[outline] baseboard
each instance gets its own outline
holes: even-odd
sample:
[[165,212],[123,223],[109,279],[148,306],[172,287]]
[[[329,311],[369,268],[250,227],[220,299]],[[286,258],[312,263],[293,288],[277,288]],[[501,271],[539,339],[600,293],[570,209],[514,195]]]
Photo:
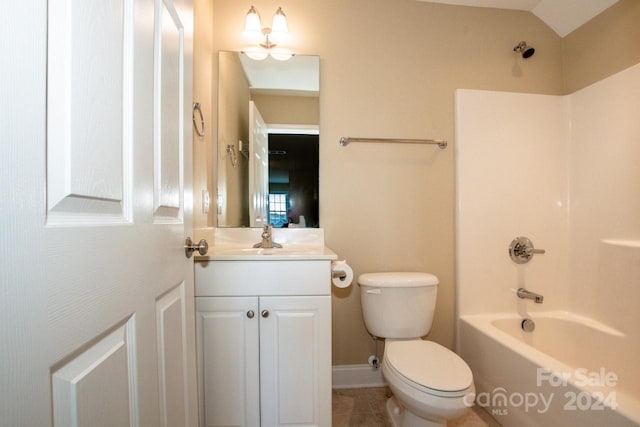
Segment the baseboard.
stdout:
[[332,379],[333,383],[332,387],[336,389],[352,388],[381,387],[385,386],[381,368],[374,370],[371,366],[364,364],[360,365],[334,365],[332,369]]

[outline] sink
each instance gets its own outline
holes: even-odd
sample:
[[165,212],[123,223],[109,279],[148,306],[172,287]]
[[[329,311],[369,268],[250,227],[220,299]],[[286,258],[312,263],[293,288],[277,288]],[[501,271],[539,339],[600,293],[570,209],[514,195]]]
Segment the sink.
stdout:
[[280,260],[337,260],[337,255],[324,245],[324,233],[322,229],[274,229],[273,240],[283,245],[283,248],[253,248],[254,244],[260,241],[261,228],[248,229],[216,229],[212,239],[213,243],[209,245],[209,252],[202,256],[195,255],[195,261],[202,261],[225,260],[230,261],[253,260],[269,261]]
[[209,253],[203,256],[196,256],[196,261],[217,260],[333,260],[337,259],[337,255],[332,251],[324,246],[309,246],[292,244],[279,248],[271,248],[267,249],[263,248],[243,247],[232,245],[215,245],[210,248]]

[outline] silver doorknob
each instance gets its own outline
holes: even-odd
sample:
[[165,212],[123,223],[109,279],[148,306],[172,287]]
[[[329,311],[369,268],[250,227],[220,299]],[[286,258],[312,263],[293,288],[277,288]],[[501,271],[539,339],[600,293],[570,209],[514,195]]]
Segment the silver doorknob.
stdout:
[[249,310],[247,313],[247,317],[250,319],[253,319],[255,315],[254,311],[253,310]]
[[265,318],[269,317],[269,313],[270,314],[268,310],[262,310],[261,315],[264,319]]
[[194,251],[198,251],[200,255],[205,255],[208,251],[208,242],[204,239],[200,240],[196,246],[189,236],[185,242],[185,253],[187,258],[191,257]]

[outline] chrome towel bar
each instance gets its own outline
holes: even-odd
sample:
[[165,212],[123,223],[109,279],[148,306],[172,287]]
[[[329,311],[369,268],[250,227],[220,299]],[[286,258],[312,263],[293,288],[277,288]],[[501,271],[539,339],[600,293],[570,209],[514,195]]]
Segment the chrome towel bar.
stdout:
[[340,137],[339,144],[344,147],[345,146],[352,142],[363,142],[386,143],[397,143],[420,144],[433,144],[437,145],[441,149],[447,148],[447,141],[443,140],[423,139],[408,139],[386,138],[367,138],[345,137]]

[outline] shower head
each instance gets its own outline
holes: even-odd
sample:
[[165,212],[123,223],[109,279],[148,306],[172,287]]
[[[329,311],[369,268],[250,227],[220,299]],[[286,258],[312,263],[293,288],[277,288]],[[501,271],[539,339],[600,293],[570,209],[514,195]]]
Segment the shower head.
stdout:
[[531,46],[528,46],[526,42],[522,40],[519,44],[514,47],[513,51],[521,54],[524,59],[526,59],[530,57],[535,53],[535,49]]

